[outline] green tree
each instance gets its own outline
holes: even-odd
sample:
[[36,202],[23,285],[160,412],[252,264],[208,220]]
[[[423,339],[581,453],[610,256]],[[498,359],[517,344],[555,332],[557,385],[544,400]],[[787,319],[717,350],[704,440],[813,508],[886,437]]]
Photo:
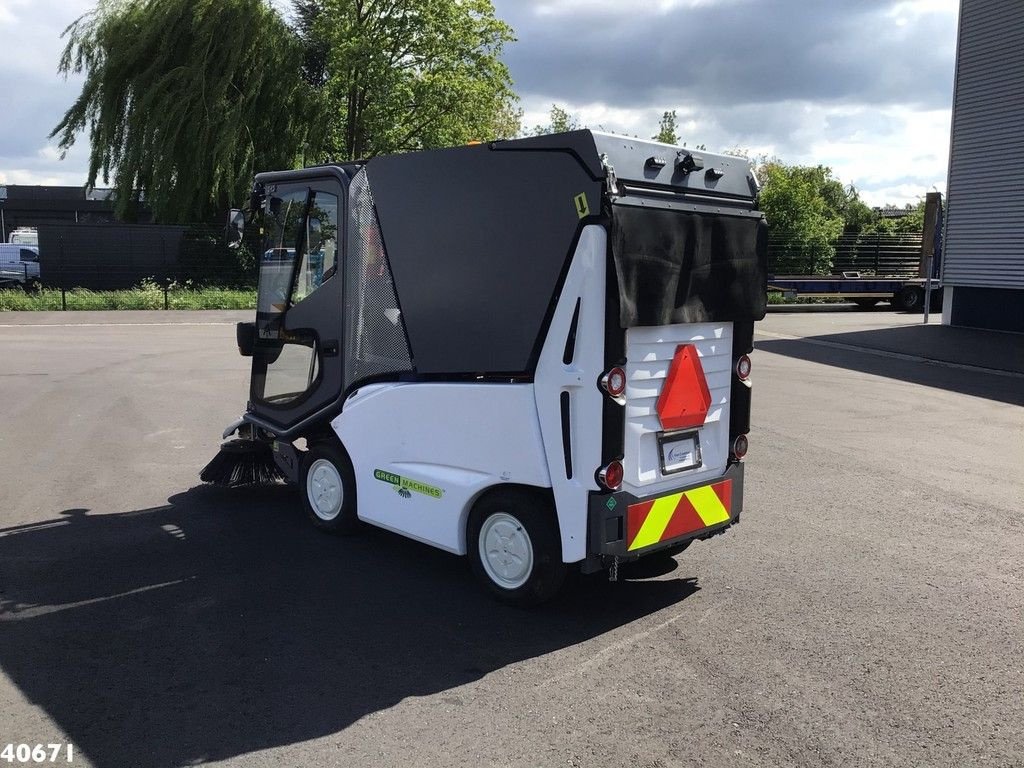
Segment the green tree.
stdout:
[[848,200],[842,212],[844,223],[844,233],[851,234],[859,234],[867,230],[875,219],[874,211],[861,200],[856,189],[851,185],[848,189]]
[[923,234],[924,228],[925,200],[921,200],[915,205],[909,207],[908,214],[899,218],[881,217],[878,211],[873,211],[873,222],[865,229],[866,233],[913,235]]
[[542,135],[567,132],[577,130],[581,127],[579,120],[566,109],[556,104],[552,104],[549,114],[549,123],[546,125],[536,125],[531,133],[534,135]]
[[306,45],[304,76],[317,90],[317,128],[310,137],[311,153],[318,159],[350,160],[384,153],[463,144],[469,141],[511,137],[519,132],[518,110],[508,71],[500,57],[504,43],[514,40],[512,28],[496,18],[491,0],[303,0],[296,5],[297,25]]
[[303,141],[308,92],[301,82],[302,49],[296,36],[266,0],[100,0],[96,9],[77,20],[65,32],[67,43],[58,67],[62,74],[85,72],[83,89],[52,134],[65,154],[81,131],[88,131],[90,146],[89,186],[99,178],[115,187],[118,213],[124,217],[141,192],[158,220],[181,222],[208,218],[244,197],[255,170],[292,167]]
[[677,128],[677,114],[676,110],[664,112],[660,121],[658,133],[652,137],[655,141],[663,143],[675,145],[679,143],[679,138]]
[[844,221],[841,210],[844,197],[843,187],[832,178],[830,169],[823,166],[788,166],[777,160],[771,160],[761,165],[757,172],[762,184],[760,205],[768,220],[773,240],[778,244],[775,250],[780,272],[791,272],[829,273],[835,250],[835,242],[843,231]]

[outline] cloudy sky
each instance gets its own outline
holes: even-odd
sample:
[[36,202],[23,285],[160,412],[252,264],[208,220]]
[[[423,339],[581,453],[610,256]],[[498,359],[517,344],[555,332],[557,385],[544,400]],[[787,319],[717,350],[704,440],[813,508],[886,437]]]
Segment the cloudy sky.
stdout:
[[[519,40],[505,54],[523,104],[525,126],[545,123],[552,102],[564,106],[585,125],[642,136],[654,135],[662,111],[676,109],[683,140],[715,150],[742,148],[754,155],[776,156],[790,163],[829,165],[844,182],[855,184],[870,205],[913,202],[933,187],[945,190],[958,0],[494,0],[498,14],[515,28]],[[4,39],[5,61],[0,77],[0,183],[83,184],[87,167],[85,147],[80,145],[61,161],[48,135],[78,92],[80,80],[62,81],[56,73],[63,28],[93,5],[93,0],[0,0],[0,38]]]

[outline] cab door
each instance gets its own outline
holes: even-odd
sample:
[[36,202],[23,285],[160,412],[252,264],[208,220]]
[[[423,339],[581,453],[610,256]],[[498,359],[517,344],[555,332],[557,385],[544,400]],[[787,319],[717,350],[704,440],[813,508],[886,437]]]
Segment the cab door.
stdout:
[[249,413],[279,433],[288,433],[333,405],[341,395],[343,376],[340,343],[343,328],[342,292],[346,180],[340,175],[298,178],[292,173],[279,180],[265,180],[264,226],[265,240],[260,258],[255,342],[252,367]]

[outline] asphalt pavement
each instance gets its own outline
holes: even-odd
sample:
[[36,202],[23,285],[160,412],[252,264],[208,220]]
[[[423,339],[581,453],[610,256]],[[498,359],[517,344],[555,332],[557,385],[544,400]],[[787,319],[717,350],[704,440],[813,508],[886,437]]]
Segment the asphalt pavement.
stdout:
[[755,339],[753,420],[742,523],[723,536],[695,545],[672,561],[627,570],[621,583],[586,578],[537,612],[498,606],[476,586],[463,560],[383,531],[338,540],[311,530],[288,488],[234,491],[197,486],[197,475],[246,399],[247,364],[234,349],[234,313],[0,313],[0,748],[9,743],[74,743],[75,765],[146,767],[209,764],[240,766],[1024,766],[1024,437],[1023,376],[969,360],[933,360],[892,341],[921,318],[877,311],[768,316]]

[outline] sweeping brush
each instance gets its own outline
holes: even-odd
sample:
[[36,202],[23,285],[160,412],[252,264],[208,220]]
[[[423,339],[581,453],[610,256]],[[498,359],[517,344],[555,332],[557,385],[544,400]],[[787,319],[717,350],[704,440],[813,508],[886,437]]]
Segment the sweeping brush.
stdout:
[[230,487],[253,485],[272,485],[287,479],[277,466],[270,445],[266,441],[250,439],[235,439],[223,443],[218,453],[200,473],[200,479],[204,482]]

